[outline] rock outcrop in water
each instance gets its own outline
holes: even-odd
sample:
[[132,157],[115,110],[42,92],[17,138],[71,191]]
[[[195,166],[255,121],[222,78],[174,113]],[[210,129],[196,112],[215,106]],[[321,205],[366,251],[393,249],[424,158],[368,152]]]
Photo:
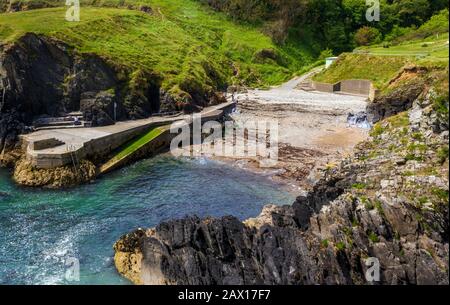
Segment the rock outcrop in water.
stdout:
[[24,158],[20,158],[15,164],[13,175],[14,181],[21,185],[35,187],[57,188],[74,186],[91,181],[96,177],[97,171],[97,167],[91,162],[87,160],[81,160],[79,165],[76,167],[70,165],[57,167],[50,169],[38,169],[32,166],[29,161]]
[[448,88],[443,96],[432,89],[422,91],[410,110],[384,120],[375,125],[371,133],[371,139],[360,144],[352,157],[345,159],[337,168],[329,169],[306,197],[299,197],[292,206],[267,206],[259,217],[242,222],[233,217],[209,218],[188,217],[163,223],[153,229],[138,230],[122,237],[115,245],[115,261],[118,271],[136,284],[367,284],[366,273],[375,260],[380,264],[380,279],[373,284],[448,284],[449,251],[448,210]]

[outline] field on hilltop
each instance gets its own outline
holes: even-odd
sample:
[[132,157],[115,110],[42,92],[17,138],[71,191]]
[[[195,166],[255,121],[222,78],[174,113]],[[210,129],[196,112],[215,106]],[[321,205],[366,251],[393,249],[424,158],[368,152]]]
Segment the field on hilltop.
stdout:
[[407,65],[414,65],[431,68],[443,68],[448,67],[449,55],[449,48],[448,33],[444,33],[439,35],[435,35],[422,39],[407,41],[394,45],[381,44],[368,47],[357,48],[353,53],[343,53],[332,66],[313,77],[315,81],[330,83],[335,83],[347,79],[367,79],[372,81],[375,87],[381,89],[385,87],[391,79],[395,77],[400,70]]

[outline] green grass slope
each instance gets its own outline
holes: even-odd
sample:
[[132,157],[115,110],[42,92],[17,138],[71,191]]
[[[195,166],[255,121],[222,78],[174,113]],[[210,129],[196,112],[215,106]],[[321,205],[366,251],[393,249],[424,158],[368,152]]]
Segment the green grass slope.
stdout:
[[405,41],[399,44],[393,46],[385,47],[381,45],[359,48],[352,53],[345,53],[339,56],[338,60],[327,69],[316,75],[313,79],[318,82],[333,83],[347,79],[367,79],[372,81],[375,87],[382,89],[399,72],[401,68],[408,64],[415,64],[420,66],[444,68],[448,66],[449,56],[449,50],[448,33],[444,33],[439,35],[435,35],[422,39],[410,41]]
[[[222,88],[226,85],[236,84],[254,87],[265,87],[283,82],[303,67],[313,62],[313,55],[305,49],[298,49],[288,45],[282,47],[275,45],[269,37],[263,34],[258,27],[233,23],[224,14],[215,12],[193,0],[151,0],[131,1],[115,0],[95,1],[81,1],[81,22],[68,22],[64,19],[66,8],[56,7],[0,14],[0,41],[4,43],[12,43],[27,32],[32,32],[49,36],[62,40],[80,52],[97,54],[116,65],[122,65],[137,71],[143,70],[159,74],[162,79],[162,86],[175,96],[181,96],[193,88],[199,87],[205,90]],[[41,1],[46,6],[64,6],[64,1]],[[145,13],[139,10],[144,5],[151,7],[151,13]],[[25,7],[31,3],[35,5],[40,1],[20,1]]]
[[116,167],[119,163],[124,161],[124,159],[133,154],[152,141],[158,137],[163,134],[167,127],[156,127],[151,129],[145,133],[137,137],[119,148],[114,156],[100,168],[100,172],[103,173],[107,172]]
[[404,41],[398,44],[388,47],[381,45],[356,49],[355,52],[377,55],[390,56],[405,56],[414,57],[415,61],[426,62],[432,62],[437,63],[441,62],[444,64],[449,61],[449,37],[448,32],[431,36],[425,39],[420,39],[408,41]]
[[367,79],[372,81],[375,87],[380,88],[395,76],[398,72],[409,60],[407,57],[400,57],[378,56],[366,54],[359,54],[345,53],[340,56],[336,62],[331,65],[328,69],[324,70],[313,77],[313,80],[326,83],[334,83],[348,79]]

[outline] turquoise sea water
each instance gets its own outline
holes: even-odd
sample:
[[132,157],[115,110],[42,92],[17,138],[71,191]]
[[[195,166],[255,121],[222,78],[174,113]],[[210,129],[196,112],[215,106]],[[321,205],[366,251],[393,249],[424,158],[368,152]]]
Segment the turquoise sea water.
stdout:
[[[123,234],[140,227],[152,227],[162,221],[194,214],[201,216],[214,216],[233,215],[241,219],[257,216],[266,203],[289,204],[294,201],[294,194],[289,193],[280,185],[266,178],[220,163],[203,159],[176,159],[166,154],[150,159],[144,160],[99,179],[93,183],[66,190],[50,190],[23,188],[16,186],[11,180],[8,171],[0,169],[0,284],[129,284],[114,271],[112,244]],[[70,282],[66,280],[66,265],[73,257],[80,261],[80,282]]]

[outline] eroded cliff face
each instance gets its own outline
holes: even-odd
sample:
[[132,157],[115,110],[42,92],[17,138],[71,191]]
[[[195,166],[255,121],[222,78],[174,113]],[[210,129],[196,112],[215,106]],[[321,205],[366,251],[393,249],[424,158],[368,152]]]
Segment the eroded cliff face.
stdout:
[[136,284],[366,284],[367,258],[376,258],[380,264],[380,281],[373,284],[448,284],[449,245],[448,240],[448,120],[448,87],[445,95],[429,88],[421,91],[412,103],[412,109],[379,122],[373,129],[370,139],[357,147],[353,156],[346,159],[337,167],[326,171],[323,177],[306,197],[299,197],[292,206],[267,206],[259,217],[242,222],[233,217],[207,218],[190,217],[163,223],[153,229],[136,231],[122,237],[115,245],[115,261],[118,271]]
[[[442,71],[445,69],[435,69],[414,65],[410,65],[403,68],[399,74],[389,82],[383,90],[382,94],[378,95],[373,101],[369,103],[367,108],[368,118],[371,122],[376,122],[410,109],[413,103],[422,93],[422,92],[435,84],[438,78],[440,82],[449,73]],[[436,76],[435,74],[442,74]]]

